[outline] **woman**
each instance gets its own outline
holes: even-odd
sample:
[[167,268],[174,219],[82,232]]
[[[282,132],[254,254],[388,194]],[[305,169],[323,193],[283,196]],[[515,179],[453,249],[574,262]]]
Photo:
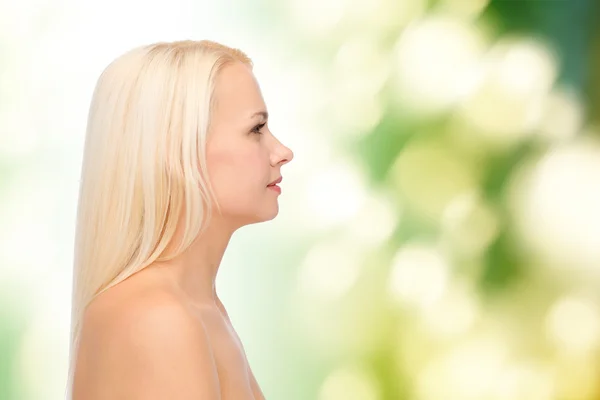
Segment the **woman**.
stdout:
[[292,160],[293,152],[274,137],[267,124],[268,113],[252,68],[252,62],[243,52],[210,41],[182,41],[138,47],[113,61],[99,77],[91,105],[84,154],[77,221],[68,397],[74,400],[233,399],[264,399],[246,358],[244,349],[216,292],[215,280],[222,257],[234,231],[243,226],[273,219],[277,215],[282,166]]

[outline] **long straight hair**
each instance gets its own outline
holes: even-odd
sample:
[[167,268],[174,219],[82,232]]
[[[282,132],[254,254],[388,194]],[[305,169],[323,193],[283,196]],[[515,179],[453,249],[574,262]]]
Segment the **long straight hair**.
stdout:
[[[170,260],[187,249],[202,231],[211,215],[214,203],[214,195],[208,179],[205,152],[216,78],[225,65],[232,62],[241,62],[252,67],[252,61],[242,52],[213,41],[188,41],[162,42],[135,48],[115,59],[100,75],[93,94],[88,117],[80,184],[75,238],[69,367],[67,386],[67,399],[71,398],[72,386],[82,321],[85,309],[96,296],[156,261]],[[165,252],[175,233],[179,219],[185,210],[185,223],[182,240],[170,255]]]

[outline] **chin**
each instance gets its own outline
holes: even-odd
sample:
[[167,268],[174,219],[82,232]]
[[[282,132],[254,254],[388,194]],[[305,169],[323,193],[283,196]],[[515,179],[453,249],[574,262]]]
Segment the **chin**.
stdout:
[[242,226],[256,224],[269,221],[274,219],[278,215],[279,211],[278,206],[277,208],[268,212],[264,211],[259,214],[256,214],[242,218],[238,218],[238,224],[236,225]]
[[272,220],[277,216],[279,212],[278,207],[275,210],[268,213],[265,213],[260,216],[254,223],[266,222]]

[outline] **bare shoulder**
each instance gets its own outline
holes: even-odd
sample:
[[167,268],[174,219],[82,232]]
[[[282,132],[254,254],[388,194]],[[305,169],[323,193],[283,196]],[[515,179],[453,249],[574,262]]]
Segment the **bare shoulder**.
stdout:
[[166,398],[189,399],[220,399],[219,380],[210,342],[202,321],[194,318],[176,297],[158,287],[153,290],[136,288],[118,290],[101,298],[90,306],[84,317],[80,352],[77,369],[81,366],[80,382],[75,387],[73,400],[86,399],[102,400],[107,399],[162,399]]

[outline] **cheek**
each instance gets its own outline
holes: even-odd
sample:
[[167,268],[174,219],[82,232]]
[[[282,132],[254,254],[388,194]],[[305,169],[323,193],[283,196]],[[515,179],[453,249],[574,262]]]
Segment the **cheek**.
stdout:
[[259,149],[245,148],[234,149],[230,148],[220,150],[216,149],[207,154],[207,161],[209,176],[218,200],[223,206],[230,201],[235,201],[239,202],[251,198],[253,192],[257,193],[261,187],[269,179],[268,174],[268,164]]

